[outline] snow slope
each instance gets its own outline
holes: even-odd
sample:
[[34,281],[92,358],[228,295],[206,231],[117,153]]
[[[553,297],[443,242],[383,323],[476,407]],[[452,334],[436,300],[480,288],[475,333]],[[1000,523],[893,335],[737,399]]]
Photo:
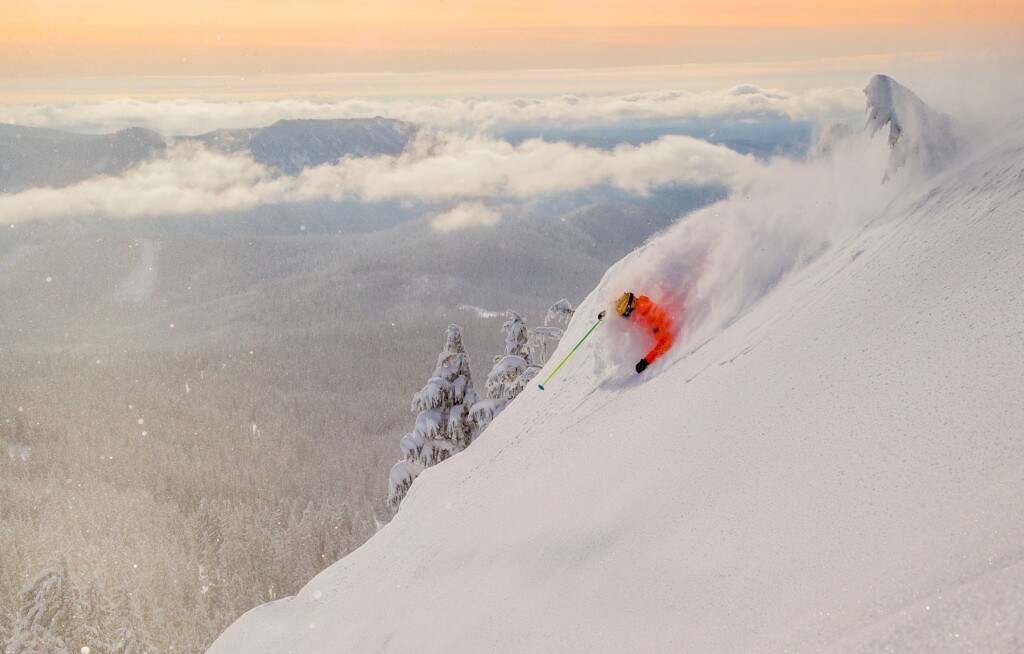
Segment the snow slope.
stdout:
[[881,185],[888,164],[885,138],[848,138],[826,157],[800,165],[773,166],[743,194],[700,212],[615,265],[578,311],[555,361],[588,329],[590,320],[626,288],[650,291],[687,319],[675,352],[639,377],[630,370],[646,345],[612,315],[544,391],[527,391],[463,454],[420,475],[397,517],[363,547],[317,576],[297,596],[251,610],[219,638],[209,653],[568,651],[967,651],[1012,652],[1024,649],[1024,407],[1024,124],[976,144],[943,172],[923,179],[902,166]]

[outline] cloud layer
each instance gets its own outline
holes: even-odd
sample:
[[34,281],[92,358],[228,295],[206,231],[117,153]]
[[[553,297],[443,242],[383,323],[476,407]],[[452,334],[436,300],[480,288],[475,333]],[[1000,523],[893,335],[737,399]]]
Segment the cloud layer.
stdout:
[[[669,185],[734,185],[759,165],[753,159],[691,137],[667,136],[639,146],[621,145],[611,150],[532,140],[514,144],[497,137],[501,130],[618,127],[803,120],[821,124],[863,114],[863,96],[859,90],[830,88],[794,93],[748,85],[715,92],[660,91],[620,95],[561,95],[556,97],[399,99],[385,100],[353,99],[333,102],[287,99],[270,101],[142,100],[124,99],[90,103],[0,105],[0,122],[92,133],[110,132],[130,126],[144,126],[166,135],[199,134],[217,129],[265,126],[281,119],[391,117],[426,126],[426,134],[402,156],[342,160],[336,164],[309,168],[296,176],[280,176],[246,156],[218,154],[189,143],[172,146],[164,159],[148,162],[117,177],[93,178],[63,189],[38,188],[0,198],[0,219],[9,223],[62,216],[99,215],[118,218],[244,211],[260,205],[324,200],[413,201],[452,206],[472,201],[535,198],[603,185],[638,194]],[[436,230],[497,221],[479,205],[469,204],[433,219]]]
[[527,124],[561,127],[626,124],[648,121],[762,120],[766,118],[788,118],[825,124],[863,114],[863,94],[856,88],[820,88],[797,93],[746,85],[715,92],[664,91],[621,95],[562,95],[554,97],[484,98],[465,97],[429,100],[373,100],[353,99],[334,102],[319,102],[310,100],[230,101],[185,100],[149,101],[122,99],[91,103],[60,103],[0,105],[0,122],[89,133],[106,133],[132,126],[143,126],[166,135],[193,135],[221,128],[262,127],[282,119],[386,117],[410,121],[428,127],[472,133]]
[[440,232],[446,232],[478,226],[492,226],[498,224],[502,217],[500,212],[487,206],[481,202],[465,202],[448,211],[438,215],[431,220],[432,228]]
[[[430,203],[461,203],[475,200],[535,198],[602,185],[640,194],[669,185],[737,185],[761,166],[752,157],[690,137],[668,136],[640,146],[621,145],[609,151],[532,139],[517,145],[487,137],[425,134],[403,155],[344,159],[338,163],[309,168],[296,176],[280,176],[246,156],[214,153],[192,142],[171,147],[165,158],[145,163],[118,177],[97,177],[63,189],[39,188],[0,197],[0,214],[7,223],[67,216],[95,215],[119,218],[234,212],[265,204],[330,200],[388,201],[397,200]],[[436,227],[481,224],[483,213],[472,204],[435,219]]]

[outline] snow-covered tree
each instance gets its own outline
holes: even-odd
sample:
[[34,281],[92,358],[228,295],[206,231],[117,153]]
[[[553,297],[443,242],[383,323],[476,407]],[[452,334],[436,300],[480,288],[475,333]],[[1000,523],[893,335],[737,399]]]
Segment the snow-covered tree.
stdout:
[[152,644],[152,639],[144,626],[140,608],[134,594],[125,590],[114,593],[113,597],[101,597],[97,593],[95,601],[90,602],[90,615],[83,623],[100,627],[90,626],[88,630],[100,633],[79,640],[89,648],[90,654],[159,654],[159,650]]
[[4,645],[3,654],[61,654],[79,649],[74,641],[79,603],[79,594],[69,574],[66,561],[62,558],[58,565],[40,573],[20,591],[18,598],[19,605],[17,622],[8,641]]
[[556,327],[543,326],[537,327],[530,331],[530,336],[527,345],[527,349],[529,353],[531,365],[539,367],[546,363],[548,355],[549,344],[554,344],[558,342],[564,333],[562,329]]
[[113,628],[108,638],[107,651],[111,654],[158,654],[158,650],[152,645],[150,635],[142,624],[137,605],[129,594],[124,599],[117,612],[117,620],[120,626]]
[[501,327],[502,332],[506,334],[505,356],[519,356],[526,358],[528,355],[527,347],[529,339],[529,332],[526,324],[522,317],[517,313],[513,311],[508,311],[508,318]]
[[501,400],[510,399],[509,394],[510,388],[515,381],[530,365],[526,356],[511,354],[499,358],[488,375],[486,385],[488,399]]
[[560,339],[563,334],[562,328],[546,326],[551,321],[568,322],[575,310],[566,298],[551,305],[546,316],[544,326],[528,329],[525,322],[519,314],[513,311],[508,311],[508,319],[502,326],[502,330],[506,335],[505,354],[495,357],[495,363],[486,380],[486,397],[471,407],[469,414],[470,421],[480,430],[486,428],[501,411],[526,388],[547,360],[549,344]]
[[439,356],[436,369],[423,388],[412,397],[411,411],[418,413],[413,431],[403,436],[400,445],[404,458],[393,466],[389,475],[389,504],[396,508],[408,491],[416,477],[427,467],[437,464],[469,446],[477,428],[470,418],[470,407],[477,403],[477,396],[472,385],[469,356],[465,349],[461,327],[453,324],[447,327],[445,347]]
[[544,319],[544,325],[530,330],[527,346],[530,356],[530,363],[539,368],[532,373],[534,375],[547,360],[549,344],[553,344],[560,340],[564,332],[561,328],[548,325],[552,323],[568,325],[575,311],[568,299],[563,298],[550,307]]
[[563,298],[551,306],[548,311],[544,320],[545,327],[552,322],[567,324],[571,319],[574,313],[574,309],[568,299]]
[[146,636],[137,626],[130,624],[129,625],[116,629],[112,635],[113,641],[110,647],[111,654],[156,654],[152,646],[148,644]]

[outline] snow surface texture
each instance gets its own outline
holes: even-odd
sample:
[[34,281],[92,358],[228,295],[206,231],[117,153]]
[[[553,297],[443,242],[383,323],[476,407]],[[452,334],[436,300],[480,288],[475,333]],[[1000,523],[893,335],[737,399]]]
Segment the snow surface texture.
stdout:
[[671,308],[683,330],[676,348],[641,376],[631,369],[647,345],[612,314],[544,391],[526,390],[465,453],[422,474],[395,519],[368,543],[312,580],[297,596],[256,608],[241,618],[211,647],[210,654],[261,653],[551,651],[844,651],[1015,652],[1024,649],[1024,310],[1021,294],[1024,271],[1024,125],[978,144],[956,166],[925,181],[900,169],[882,186],[889,144],[861,136],[845,138],[827,156],[802,164],[774,164],[746,191],[694,215],[615,265],[579,309],[552,361],[558,361],[623,289],[642,290]]

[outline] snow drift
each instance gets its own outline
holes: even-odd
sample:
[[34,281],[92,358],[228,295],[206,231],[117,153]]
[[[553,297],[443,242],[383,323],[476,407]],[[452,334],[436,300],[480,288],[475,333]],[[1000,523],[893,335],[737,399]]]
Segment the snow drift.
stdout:
[[1024,269],[1024,123],[995,137],[967,135],[940,167],[922,146],[937,123],[892,81],[876,77],[867,89],[872,122],[898,125],[902,152],[870,134],[846,134],[806,163],[775,163],[726,201],[696,213],[615,265],[581,306],[553,362],[578,340],[595,315],[625,289],[646,292],[674,308],[683,331],[676,349],[640,377],[631,372],[646,345],[612,315],[545,391],[526,391],[466,452],[420,476],[395,520],[357,551],[317,576],[297,596],[253,609],[224,633],[209,652],[324,653],[342,651],[858,651],[891,648],[919,651],[1018,651],[1024,639],[1024,441],[1024,305],[1020,298]]

